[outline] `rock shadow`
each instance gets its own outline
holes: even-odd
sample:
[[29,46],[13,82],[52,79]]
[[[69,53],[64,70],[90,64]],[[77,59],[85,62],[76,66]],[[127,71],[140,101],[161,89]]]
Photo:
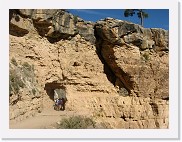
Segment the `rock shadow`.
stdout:
[[19,11],[16,9],[10,9],[9,12],[9,34],[15,36],[19,37],[23,37],[25,35],[29,33],[29,31],[18,26],[12,23],[11,22],[12,18],[14,18],[16,22],[19,22],[20,20],[20,16],[19,18],[20,14]]
[[[65,88],[66,90],[65,86],[64,86],[60,83],[47,83],[46,85],[45,83],[44,91],[45,89],[47,94],[51,100],[54,101],[54,90],[59,89],[63,90],[65,93]],[[66,94],[62,94],[65,96],[66,98]]]
[[29,31],[25,29],[23,29],[19,27],[18,26],[11,23],[9,23],[9,34],[14,36],[21,37],[22,37],[29,33]]
[[101,54],[100,46],[99,41],[98,43],[96,39],[96,52],[100,60],[104,66],[104,73],[105,73],[108,80],[115,86],[116,78],[117,78],[114,73],[110,68],[104,59]]

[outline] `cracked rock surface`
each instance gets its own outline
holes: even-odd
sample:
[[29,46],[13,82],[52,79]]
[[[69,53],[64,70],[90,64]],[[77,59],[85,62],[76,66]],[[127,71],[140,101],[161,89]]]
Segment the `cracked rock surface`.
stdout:
[[106,18],[95,23],[86,21],[63,10],[52,10],[42,9],[37,10],[21,9],[19,10],[10,10],[10,33],[9,37],[10,41],[10,84],[12,87],[10,93],[10,122],[18,123],[31,117],[36,117],[37,114],[48,110],[51,114],[53,102],[53,90],[59,88],[65,88],[68,101],[66,104],[66,114],[70,112],[91,117],[97,122],[98,126],[102,124],[107,128],[137,129],[152,128],[169,128],[169,123],[168,121],[169,115],[169,54],[168,31],[161,29],[146,29],[136,24],[111,18]]

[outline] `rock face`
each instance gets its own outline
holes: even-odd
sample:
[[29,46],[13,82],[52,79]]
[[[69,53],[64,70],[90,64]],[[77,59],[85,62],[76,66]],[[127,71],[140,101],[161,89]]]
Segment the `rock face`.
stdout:
[[[168,92],[169,88],[168,81],[169,77],[168,50],[168,32],[162,29],[146,29],[138,25],[124,21],[109,18],[93,23],[84,21],[80,18],[72,15],[64,10],[27,10],[19,9],[21,10],[10,10],[10,76],[14,75],[17,80],[10,80],[10,85],[13,85],[10,94],[10,120],[22,120],[39,112],[45,109],[52,109],[53,101],[53,89],[64,88],[66,92],[68,101],[66,105],[66,111],[71,111],[80,112],[95,118],[98,123],[102,123],[108,128],[168,128],[168,104],[169,96]],[[12,83],[17,81],[21,84],[17,86]],[[27,71],[27,66],[32,68]],[[27,78],[26,73],[30,74]],[[25,62],[28,65],[24,67]],[[17,91],[13,90],[18,87]]]
[[168,32],[164,30],[160,29],[145,29],[138,25],[134,25],[133,23],[129,23],[124,21],[120,21],[113,19],[107,19],[103,21],[98,21],[95,28],[98,36],[98,40],[100,40],[98,47],[104,59],[116,76],[117,80],[115,84],[119,86],[119,88],[124,88],[131,94],[132,91],[139,96],[147,97],[168,98],[168,69],[169,71],[168,64]]
[[27,117],[34,116],[36,113],[41,111],[41,95],[39,92],[39,86],[37,81],[35,77],[34,70],[34,66],[26,62],[23,62],[20,64],[19,65],[14,57],[12,57],[10,63],[10,87],[10,100],[9,102],[11,107],[10,108],[10,120],[16,119],[18,120],[22,120]]
[[[61,39],[67,38],[71,36],[74,36],[79,33],[84,38],[92,43],[95,43],[94,28],[94,24],[90,22],[86,22],[84,21],[80,18],[69,13],[65,12],[65,10],[54,9],[54,10],[41,9],[37,10],[33,9],[22,9],[18,10],[12,10],[10,11],[12,16],[14,15],[12,14],[16,15],[14,22],[12,18],[10,23],[12,23],[11,27],[15,26],[20,28],[21,29],[25,32],[21,31],[20,34],[25,33],[32,32],[29,28],[30,25],[22,24],[20,24],[20,20],[19,14],[24,17],[26,17],[22,20],[28,19],[32,19],[33,26],[35,27],[38,32],[39,35],[47,37],[49,41],[53,42],[57,41]],[[18,26],[16,26],[16,21],[17,23],[18,21]],[[19,19],[19,20],[17,20],[15,19]]]

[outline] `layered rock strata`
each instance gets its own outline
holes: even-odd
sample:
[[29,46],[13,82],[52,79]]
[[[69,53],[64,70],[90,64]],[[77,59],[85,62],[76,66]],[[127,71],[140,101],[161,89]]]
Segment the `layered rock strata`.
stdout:
[[[66,111],[75,111],[94,118],[98,123],[102,124],[107,128],[168,128],[168,115],[169,87],[168,82],[169,78],[168,43],[168,31],[161,29],[146,29],[138,25],[124,21],[108,18],[99,21],[95,23],[85,21],[80,18],[69,13],[64,10],[22,10],[10,10],[10,76],[16,69],[16,74],[20,80],[24,85],[19,84],[17,93],[13,89],[10,93],[10,102],[17,100],[15,103],[10,103],[10,120],[22,120],[45,109],[50,109],[53,103],[53,90],[57,88],[65,88],[68,101],[66,105]],[[26,69],[18,74],[18,70],[22,70],[25,63],[31,66],[30,71],[32,75],[26,77]],[[22,98],[18,100],[18,96]]]

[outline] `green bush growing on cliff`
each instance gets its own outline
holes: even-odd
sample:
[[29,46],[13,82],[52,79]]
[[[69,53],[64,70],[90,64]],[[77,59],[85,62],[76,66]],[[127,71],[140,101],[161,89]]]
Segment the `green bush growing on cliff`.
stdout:
[[22,69],[20,69],[24,72],[22,72],[24,79],[25,80],[29,80],[27,81],[33,82],[34,80],[34,75],[35,77],[34,72],[34,66],[29,64],[26,62],[24,62],[22,66]]
[[95,128],[96,121],[95,123],[91,118],[87,118],[79,116],[73,116],[69,118],[64,118],[57,127],[59,129],[84,129],[91,128]]
[[29,71],[33,70],[32,69],[32,66],[30,65],[26,62],[24,62],[22,66],[28,70]]
[[18,77],[18,73],[17,75],[16,71],[12,70],[11,72],[10,70],[9,81],[10,83],[9,84],[10,94],[13,90],[14,93],[18,93],[20,89],[21,87],[22,89],[25,85],[23,81],[21,79],[19,75]]
[[[29,91],[34,95],[37,93],[37,89],[35,89],[35,84],[37,84],[36,80],[35,82],[34,66],[29,64],[26,62],[25,62],[21,65],[23,66],[19,66],[17,65],[16,67],[12,68],[10,66],[9,79],[9,93],[10,95],[15,94],[16,96],[19,92],[20,88],[25,88],[25,86],[28,87]],[[12,58],[11,62],[16,65],[16,60]],[[25,85],[28,83],[29,83],[29,85]]]
[[148,53],[144,53],[143,56],[146,62],[147,61],[151,58],[150,57]]

